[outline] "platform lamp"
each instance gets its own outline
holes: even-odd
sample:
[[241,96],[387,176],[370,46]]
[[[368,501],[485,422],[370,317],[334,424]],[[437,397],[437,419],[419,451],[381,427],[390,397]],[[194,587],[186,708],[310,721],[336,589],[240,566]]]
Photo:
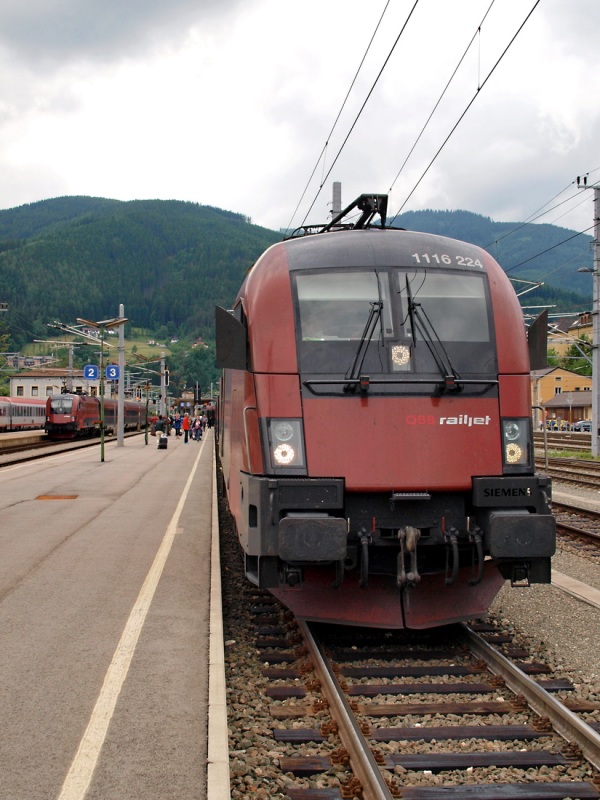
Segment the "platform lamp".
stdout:
[[104,376],[104,365],[103,361],[104,347],[104,338],[105,330],[109,328],[115,328],[127,322],[127,318],[121,317],[94,322],[81,318],[77,318],[77,322],[84,325],[95,328],[99,330],[101,339],[99,372],[100,374],[100,434],[101,438],[100,445],[100,460],[104,463],[104,423],[105,419],[104,406]]

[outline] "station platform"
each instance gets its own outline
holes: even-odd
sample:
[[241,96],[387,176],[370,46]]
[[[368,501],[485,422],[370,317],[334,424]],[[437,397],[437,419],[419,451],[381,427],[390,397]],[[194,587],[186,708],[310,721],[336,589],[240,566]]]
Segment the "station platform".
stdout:
[[107,439],[104,462],[96,446],[0,468],[0,631],[0,720],[7,735],[0,739],[1,798],[77,800],[107,800],[221,799],[230,797],[223,653],[219,551],[213,432],[208,430],[200,443],[171,436],[166,449],[158,449],[156,437],[128,437],[122,446]]
[[35,446],[47,440],[47,435],[45,431],[41,430],[32,430],[28,431],[22,431],[4,432],[0,434],[0,453],[17,445],[26,446]]

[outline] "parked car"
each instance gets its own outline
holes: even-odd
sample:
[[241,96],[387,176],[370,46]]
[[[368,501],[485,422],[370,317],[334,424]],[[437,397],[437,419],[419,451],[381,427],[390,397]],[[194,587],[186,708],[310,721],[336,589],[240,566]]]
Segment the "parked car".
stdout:
[[573,423],[573,431],[584,432],[591,432],[591,428],[592,424],[591,420],[581,420]]

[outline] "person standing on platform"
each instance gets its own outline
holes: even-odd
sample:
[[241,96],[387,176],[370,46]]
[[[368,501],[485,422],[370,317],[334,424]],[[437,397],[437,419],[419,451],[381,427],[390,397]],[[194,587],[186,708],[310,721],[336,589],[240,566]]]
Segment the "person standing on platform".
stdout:
[[175,431],[175,437],[181,437],[181,430],[182,422],[180,414],[176,413],[174,417],[173,423],[173,427]]
[[182,428],[184,432],[184,443],[188,443],[190,427],[190,418],[188,413],[186,412],[183,418],[182,424]]

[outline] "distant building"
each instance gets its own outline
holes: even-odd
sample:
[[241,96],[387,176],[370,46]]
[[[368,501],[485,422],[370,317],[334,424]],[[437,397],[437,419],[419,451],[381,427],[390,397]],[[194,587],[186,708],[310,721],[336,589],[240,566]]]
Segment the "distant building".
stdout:
[[[83,370],[69,370],[65,368],[47,368],[45,369],[30,369],[10,377],[10,396],[32,398],[46,397],[55,394],[59,394],[65,389],[69,391],[82,392],[98,396],[100,391],[100,380],[92,381],[83,378]],[[105,396],[110,395],[112,382],[105,381]]]
[[41,356],[37,355],[31,356],[24,356],[18,353],[12,355],[9,361],[10,366],[15,368],[32,367],[40,367],[53,359],[46,356]]
[[585,337],[589,342],[593,342],[593,326],[592,315],[589,311],[581,314],[575,315],[565,316],[552,323],[548,335],[548,347],[553,349],[559,357],[564,356],[573,343],[579,339]]
[[591,419],[592,405],[592,378],[558,367],[531,371],[531,391],[535,422],[538,427],[541,421],[540,406],[546,420],[571,423],[584,419]]

